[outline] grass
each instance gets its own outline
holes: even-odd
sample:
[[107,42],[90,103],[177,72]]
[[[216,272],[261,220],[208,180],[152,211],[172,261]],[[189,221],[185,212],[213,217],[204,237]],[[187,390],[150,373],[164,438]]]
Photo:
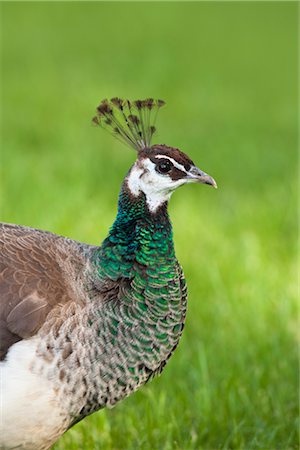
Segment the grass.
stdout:
[[134,154],[100,130],[89,126],[94,108],[100,99],[117,95],[132,98],[151,96],[167,99],[168,107],[160,113],[157,140],[183,148],[203,170],[213,175],[219,185],[219,191],[199,186],[187,186],[173,195],[170,208],[178,257],[184,267],[189,287],[189,307],[186,327],[181,344],[162,375],[112,410],[98,412],[74,427],[54,446],[55,450],[88,449],[114,450],[179,449],[298,449],[297,291],[295,279],[297,256],[296,188],[297,181],[297,3],[286,2],[138,3],[7,2],[1,4],[3,27],[2,127],[3,131],[2,176],[2,220],[45,229],[91,243],[99,243],[104,238],[116,212],[116,201],[121,179],[134,159]]

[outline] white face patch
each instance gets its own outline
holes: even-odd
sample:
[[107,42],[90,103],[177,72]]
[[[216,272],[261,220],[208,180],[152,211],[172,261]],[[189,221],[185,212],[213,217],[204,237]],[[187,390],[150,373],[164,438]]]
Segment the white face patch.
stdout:
[[[148,207],[149,207],[150,211],[155,212],[159,206],[169,200],[174,190],[178,187],[186,183],[187,179],[172,180],[167,174],[165,175],[159,174],[155,169],[155,164],[148,158],[138,161],[137,161],[132,168],[127,178],[127,185],[133,195],[137,197],[141,191],[145,194]],[[154,157],[169,159],[175,167],[184,172],[186,172],[184,167],[173,159],[164,155],[157,155]]]

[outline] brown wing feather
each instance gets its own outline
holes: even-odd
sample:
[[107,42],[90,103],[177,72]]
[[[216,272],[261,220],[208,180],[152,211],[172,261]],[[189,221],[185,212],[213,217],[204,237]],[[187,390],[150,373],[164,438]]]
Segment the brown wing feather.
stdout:
[[0,360],[4,358],[10,346],[21,339],[33,336],[45,322],[47,316],[54,308],[61,307],[69,302],[84,304],[84,295],[80,281],[86,261],[85,251],[89,246],[46,232],[24,227],[7,224],[0,224]]

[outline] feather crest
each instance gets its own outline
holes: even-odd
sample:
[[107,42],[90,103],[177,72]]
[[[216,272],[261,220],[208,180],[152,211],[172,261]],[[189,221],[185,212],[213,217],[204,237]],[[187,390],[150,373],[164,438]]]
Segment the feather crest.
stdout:
[[155,123],[157,114],[160,108],[165,105],[164,101],[159,99],[157,100],[150,98],[143,100],[137,100],[133,101],[120,99],[117,96],[109,100],[104,99],[97,108],[97,114],[92,120],[93,123],[102,127],[107,130],[118,139],[138,151],[151,146],[151,139],[156,130]]

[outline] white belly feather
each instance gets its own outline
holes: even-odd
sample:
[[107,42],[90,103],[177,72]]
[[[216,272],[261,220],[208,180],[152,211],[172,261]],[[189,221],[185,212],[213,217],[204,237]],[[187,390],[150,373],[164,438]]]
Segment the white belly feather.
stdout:
[[18,342],[11,347],[5,360],[0,365],[0,450],[18,449],[35,450],[43,450],[49,448],[62,432],[65,417],[65,413],[59,405],[58,397],[51,383],[32,371],[32,363],[36,357],[36,350],[38,341],[35,337],[30,339]]

